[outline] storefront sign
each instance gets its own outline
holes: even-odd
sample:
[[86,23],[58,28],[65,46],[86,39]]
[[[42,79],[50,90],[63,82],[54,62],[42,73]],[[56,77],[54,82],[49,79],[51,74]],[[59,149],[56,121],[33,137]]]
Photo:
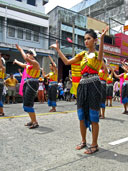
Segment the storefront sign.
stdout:
[[104,52],[113,54],[118,55],[122,54],[121,53],[121,49],[118,47],[110,45],[104,44],[104,48],[103,46]]
[[128,57],[128,35],[126,35],[122,33],[117,33],[119,34],[115,34],[115,44],[121,48],[121,55],[127,57]]
[[119,65],[111,63],[110,65],[114,70],[115,71],[119,71]]
[[125,26],[124,27],[124,32],[128,31],[128,25],[127,25]]

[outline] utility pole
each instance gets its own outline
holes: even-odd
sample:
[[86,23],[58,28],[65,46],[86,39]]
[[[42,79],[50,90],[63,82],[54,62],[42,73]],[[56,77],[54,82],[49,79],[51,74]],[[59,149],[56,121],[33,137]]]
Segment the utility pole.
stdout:
[[75,49],[74,45],[75,41],[75,16],[72,16],[72,43],[73,41],[72,46],[72,57],[76,56],[75,55]]

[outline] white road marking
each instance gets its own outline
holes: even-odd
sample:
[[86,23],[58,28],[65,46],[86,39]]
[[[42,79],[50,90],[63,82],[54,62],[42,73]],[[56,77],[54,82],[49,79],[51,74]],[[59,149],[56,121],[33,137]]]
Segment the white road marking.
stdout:
[[128,137],[124,138],[113,142],[108,143],[111,145],[115,145],[123,143],[128,141]]

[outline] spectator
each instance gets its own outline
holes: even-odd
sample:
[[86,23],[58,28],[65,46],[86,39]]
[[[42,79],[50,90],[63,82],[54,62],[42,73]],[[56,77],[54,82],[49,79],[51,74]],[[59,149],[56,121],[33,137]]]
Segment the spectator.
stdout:
[[49,82],[47,77],[45,77],[44,80],[45,89],[44,94],[44,98],[46,102],[48,98],[48,88]]
[[116,101],[116,98],[119,103],[119,97],[120,93],[119,89],[120,91],[120,86],[119,81],[116,81],[114,84],[114,88],[113,86],[114,92],[114,96],[113,101]]
[[71,95],[70,91],[72,87],[72,80],[68,77],[66,77],[65,81],[66,81],[65,94],[65,100],[67,101],[71,101],[71,99],[72,95]]
[[58,97],[60,101],[61,99],[64,100],[64,96],[63,85],[62,80],[61,78],[58,84],[58,91],[59,89]]
[[44,81],[42,77],[39,78],[39,82],[38,95],[38,100],[40,103],[44,103],[44,92],[45,88],[44,84],[43,80]]
[[10,76],[6,81],[5,79],[5,84],[6,84],[8,88],[7,95],[7,101],[8,105],[10,102],[10,98],[12,95],[12,101],[15,105],[15,101],[16,89],[16,85],[18,82],[18,80],[12,76],[14,75],[12,74],[10,74]]

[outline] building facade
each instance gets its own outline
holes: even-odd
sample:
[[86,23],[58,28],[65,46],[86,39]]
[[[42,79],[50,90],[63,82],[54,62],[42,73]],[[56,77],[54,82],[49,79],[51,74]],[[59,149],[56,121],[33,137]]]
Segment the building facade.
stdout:
[[[58,39],[60,47],[62,51],[68,59],[72,58],[77,53],[78,53],[84,49],[85,49],[84,42],[84,36],[86,28],[87,17],[85,16],[64,8],[58,6],[48,13],[49,15],[49,33],[50,39],[49,43],[51,44],[55,43],[56,39]],[[61,60],[62,59],[58,58],[58,62],[59,78],[60,80],[62,77],[63,81],[67,75],[68,77],[69,73],[69,70],[72,68],[69,66],[65,66]]]
[[[111,32],[109,33],[114,34],[118,32],[123,32],[123,25],[125,24],[127,11],[127,0],[83,0],[82,2],[71,8],[72,9],[84,15],[89,16],[93,18],[95,18],[106,23],[110,25],[111,31]],[[79,7],[82,6],[82,8]],[[83,7],[82,5],[83,3]]]
[[[28,50],[29,48],[33,48],[36,50],[37,54],[37,59],[39,62],[41,67],[43,66],[48,66],[49,61],[48,60],[48,55],[54,55],[54,51],[49,49],[48,43],[49,39],[49,26],[48,15],[45,14],[45,10],[44,5],[49,1],[47,0],[5,0],[7,1],[1,0],[0,3],[0,51],[3,55],[6,60],[6,72],[8,73],[12,72],[13,73],[17,72],[18,68],[18,66],[17,65],[13,65],[13,61],[15,58],[21,61],[23,61],[21,55],[17,50],[15,46],[15,44],[17,44],[23,48],[24,50]],[[46,72],[49,68],[47,67]]]

